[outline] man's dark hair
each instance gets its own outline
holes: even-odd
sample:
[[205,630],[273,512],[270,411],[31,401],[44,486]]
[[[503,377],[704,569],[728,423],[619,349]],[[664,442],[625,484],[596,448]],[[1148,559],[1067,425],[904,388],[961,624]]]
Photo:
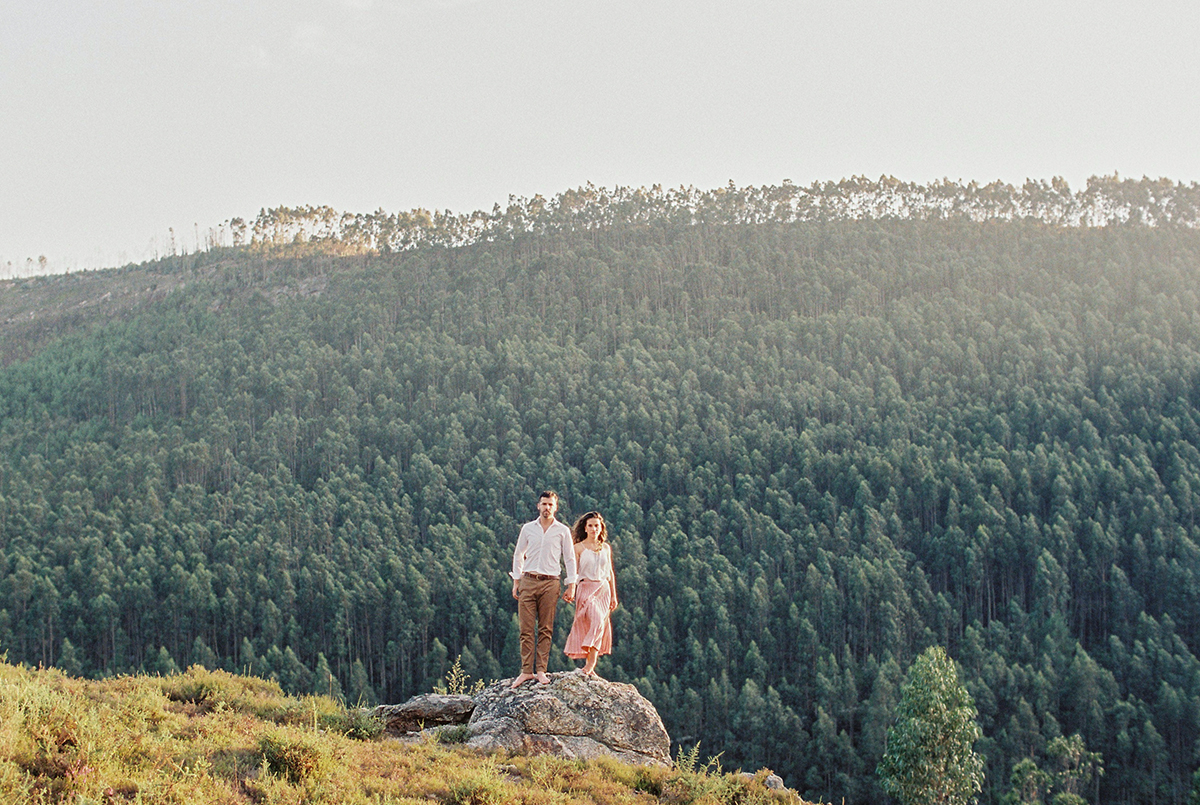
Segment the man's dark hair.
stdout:
[[560,499],[558,495],[554,490],[543,490],[539,496],[539,500],[546,498],[550,498],[556,500]]

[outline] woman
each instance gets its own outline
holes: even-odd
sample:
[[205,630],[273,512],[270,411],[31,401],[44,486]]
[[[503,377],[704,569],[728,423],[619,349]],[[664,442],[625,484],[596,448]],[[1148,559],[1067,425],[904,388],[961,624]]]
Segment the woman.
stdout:
[[573,625],[565,646],[565,654],[572,659],[585,659],[585,664],[581,671],[586,676],[595,677],[595,667],[598,656],[611,653],[612,637],[610,614],[617,606],[617,594],[612,564],[612,553],[603,516],[592,510],[584,514],[576,521],[572,529],[574,548],[579,577],[576,589],[576,607]]

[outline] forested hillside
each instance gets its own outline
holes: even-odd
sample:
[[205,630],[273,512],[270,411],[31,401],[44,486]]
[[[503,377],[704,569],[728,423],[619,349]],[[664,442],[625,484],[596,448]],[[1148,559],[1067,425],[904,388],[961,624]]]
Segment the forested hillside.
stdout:
[[[565,197],[498,212],[467,235],[358,239],[348,227],[317,227],[322,211],[270,211],[235,245],[122,270],[170,288],[112,316],[74,314],[66,333],[0,371],[0,642],[10,662],[53,665],[90,676],[199,664],[276,677],[288,691],[340,689],[349,700],[398,701],[431,687],[458,655],[472,677],[500,678],[518,670],[517,629],[507,570],[519,524],[533,517],[538,489],[558,489],[565,518],[595,507],[610,521],[621,597],[605,677],[634,682],[660,709],[672,738],[734,766],[773,768],[809,800],[886,802],[874,775],[906,667],[925,646],[941,643],[958,662],[980,712],[989,804],[1010,792],[1010,769],[1026,757],[1044,765],[1049,741],[1078,733],[1104,764],[1100,802],[1185,802],[1200,749],[1200,239],[1191,189],[1143,181],[1076,196],[1053,189],[928,188],[916,207],[820,203],[765,205],[772,193],[726,193],[677,203],[661,192],[610,199]],[[407,219],[405,232],[432,232],[437,219]],[[1107,213],[1103,220],[1069,213],[1070,203]],[[4,329],[3,355],[25,356]],[[16,282],[0,294],[32,293],[33,285]],[[37,281],[60,293],[70,277]],[[985,195],[987,205],[940,203]],[[571,611],[560,606],[560,643]]]

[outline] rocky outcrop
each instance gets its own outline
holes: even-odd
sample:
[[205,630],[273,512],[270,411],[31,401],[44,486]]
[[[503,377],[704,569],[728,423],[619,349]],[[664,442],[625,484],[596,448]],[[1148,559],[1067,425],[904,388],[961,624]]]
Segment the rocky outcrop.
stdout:
[[[787,790],[781,777],[773,773],[765,775],[763,782],[764,786],[770,790],[783,791]],[[754,773],[746,772],[742,772],[741,775],[743,778],[752,779],[756,776]]]
[[466,724],[475,708],[475,702],[472,696],[460,695],[424,694],[412,698],[403,704],[378,706],[373,711],[373,716],[382,721],[388,733],[395,735],[419,732],[426,729],[449,725]]
[[430,694],[415,697],[404,704],[376,707],[373,715],[384,721],[389,733],[397,736],[444,729],[449,725],[466,724],[467,745],[484,750],[503,750],[523,754],[550,754],[573,759],[590,759],[606,755],[637,764],[670,765],[670,739],[655,708],[631,685],[611,682],[575,673],[554,673],[546,686],[531,681],[514,690],[509,687],[511,680],[494,683],[473,697]]
[[589,759],[607,755],[629,762],[641,764],[670,765],[670,739],[656,710],[632,685],[612,682],[568,672],[552,674],[549,685],[528,683],[515,690],[510,689],[507,682],[494,683],[475,697],[476,706],[468,724],[469,734],[468,745],[482,749],[501,749],[524,754],[546,753],[569,758]]

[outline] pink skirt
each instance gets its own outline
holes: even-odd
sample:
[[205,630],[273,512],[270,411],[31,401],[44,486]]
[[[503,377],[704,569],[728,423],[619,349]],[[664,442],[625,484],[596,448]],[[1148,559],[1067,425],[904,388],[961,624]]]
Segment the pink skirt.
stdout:
[[608,583],[582,579],[577,583],[574,621],[564,649],[566,655],[573,659],[586,659],[589,648],[595,648],[598,655],[611,654],[612,640],[612,631],[610,617],[611,590]]

